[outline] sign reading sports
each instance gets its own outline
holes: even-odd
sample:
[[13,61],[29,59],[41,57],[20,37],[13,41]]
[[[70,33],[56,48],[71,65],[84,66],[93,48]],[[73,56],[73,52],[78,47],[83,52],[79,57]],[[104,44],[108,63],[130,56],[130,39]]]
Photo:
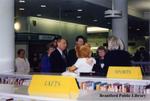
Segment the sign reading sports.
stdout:
[[133,67],[119,66],[110,66],[108,70],[107,77],[108,78],[112,78],[127,79],[135,79],[142,80],[142,76],[141,69],[140,67]]

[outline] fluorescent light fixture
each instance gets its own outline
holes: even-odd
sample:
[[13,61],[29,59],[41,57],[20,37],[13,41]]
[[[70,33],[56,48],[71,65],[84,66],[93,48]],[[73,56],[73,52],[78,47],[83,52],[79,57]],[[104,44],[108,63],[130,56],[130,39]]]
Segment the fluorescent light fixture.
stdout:
[[26,9],[22,8],[19,8],[20,11],[24,11]]
[[82,17],[80,16],[75,17],[79,19]]
[[109,29],[100,27],[87,27],[87,33],[96,33],[105,32],[109,32]]
[[41,14],[37,14],[38,17],[39,15],[39,17],[43,15]]
[[91,50],[97,50],[99,48],[97,47],[91,47]]
[[77,9],[78,12],[82,12],[84,10],[80,9]]
[[20,30],[21,26],[19,22],[17,22],[14,24],[14,28],[16,31]]
[[25,0],[19,0],[19,3],[25,3]]
[[144,36],[145,40],[146,40],[150,39],[150,36]]
[[41,5],[41,8],[46,8],[46,5]]

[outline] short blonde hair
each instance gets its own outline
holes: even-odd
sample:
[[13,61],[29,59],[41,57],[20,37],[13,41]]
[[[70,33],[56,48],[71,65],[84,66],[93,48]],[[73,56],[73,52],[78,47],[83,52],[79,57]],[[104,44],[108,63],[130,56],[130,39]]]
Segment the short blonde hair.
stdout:
[[124,44],[123,41],[115,36],[109,36],[108,39],[108,50],[124,50],[125,46],[124,48]]

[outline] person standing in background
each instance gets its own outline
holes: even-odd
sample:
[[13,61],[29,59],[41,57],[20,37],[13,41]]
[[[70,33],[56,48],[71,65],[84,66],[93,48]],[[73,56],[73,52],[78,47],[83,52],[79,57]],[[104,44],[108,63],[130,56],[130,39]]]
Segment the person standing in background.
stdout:
[[17,52],[18,57],[17,57],[15,61],[16,73],[23,74],[28,74],[30,71],[30,65],[27,58],[25,56],[25,50],[23,49],[19,49]]
[[52,69],[51,62],[51,57],[50,57],[52,53],[55,49],[55,45],[54,47],[53,43],[49,43],[46,47],[46,54],[44,54],[41,60],[40,67],[41,70],[39,70],[43,73],[47,73],[51,72],[51,67]]
[[145,46],[144,48],[143,46],[139,48],[134,55],[133,60],[136,61],[140,62],[143,61],[149,61],[149,54],[147,50],[146,52]]
[[108,51],[105,57],[105,63],[106,67],[113,66],[131,66],[131,55],[129,54],[130,53],[124,50],[125,49],[123,41],[115,36],[110,36],[108,39]]
[[67,43],[65,39],[61,38],[57,40],[57,47],[53,53],[52,52],[51,57],[52,68],[51,72],[54,73],[61,73],[65,71],[66,71],[66,67],[68,66],[67,59],[67,58],[64,53],[64,51],[67,47]]
[[97,52],[96,63],[93,68],[93,72],[94,70],[97,76],[105,76],[107,72],[107,68],[105,67],[105,63],[104,62],[105,56],[107,52],[105,48],[103,46],[99,46],[101,47],[98,47]]
[[81,36],[77,36],[75,40],[75,48],[74,48],[70,50],[69,49],[68,56],[68,62],[69,66],[75,65],[73,64],[77,61],[76,48],[77,46],[81,46],[85,44],[86,42],[86,40],[83,36],[79,35]]

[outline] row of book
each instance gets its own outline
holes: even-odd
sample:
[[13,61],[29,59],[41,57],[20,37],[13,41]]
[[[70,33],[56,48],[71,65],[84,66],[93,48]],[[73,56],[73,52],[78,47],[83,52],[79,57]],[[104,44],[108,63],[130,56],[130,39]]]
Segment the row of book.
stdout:
[[30,82],[30,79],[26,78],[22,78],[10,77],[0,77],[0,84],[8,84],[22,86],[20,85],[28,86]]
[[144,85],[132,85],[128,83],[123,84],[121,83],[116,82],[116,83],[99,82],[90,81],[84,81],[86,82],[81,82],[79,83],[80,89],[85,90],[90,90],[105,91],[114,92],[129,93],[135,93],[146,94],[150,94],[150,84]]
[[35,100],[22,98],[16,98],[8,97],[0,96],[0,101],[37,101]]

